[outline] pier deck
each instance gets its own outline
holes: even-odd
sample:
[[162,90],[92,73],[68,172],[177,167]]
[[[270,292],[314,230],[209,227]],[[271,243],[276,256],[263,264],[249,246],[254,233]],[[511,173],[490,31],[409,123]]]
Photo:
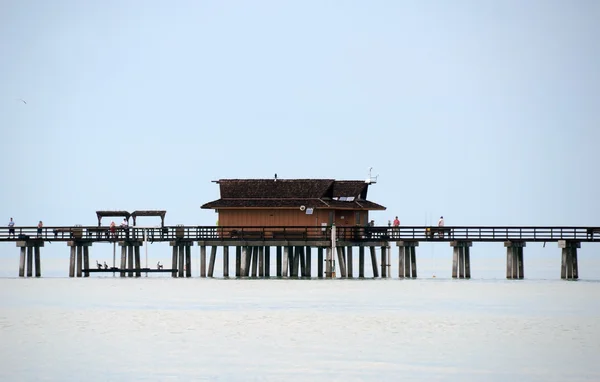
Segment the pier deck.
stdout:
[[[233,244],[245,242],[279,242],[283,241],[306,242],[326,242],[331,240],[331,227],[227,227],[205,226],[178,226],[149,228],[131,227],[127,229],[118,228],[115,232],[110,232],[109,227],[60,226],[62,227],[44,227],[39,234],[36,227],[15,227],[15,233],[10,235],[8,227],[0,227],[0,241],[24,241],[63,242],[70,241],[103,242],[137,241],[160,242],[183,241],[209,241],[222,243],[227,242]],[[574,240],[582,242],[600,242],[600,227],[549,226],[545,227],[527,226],[454,226],[450,227],[416,226],[389,227],[385,226],[365,227],[356,227],[336,226],[336,236],[339,241],[355,242],[382,241],[446,241],[467,240],[477,242],[525,241],[530,242],[556,242],[560,240]]]

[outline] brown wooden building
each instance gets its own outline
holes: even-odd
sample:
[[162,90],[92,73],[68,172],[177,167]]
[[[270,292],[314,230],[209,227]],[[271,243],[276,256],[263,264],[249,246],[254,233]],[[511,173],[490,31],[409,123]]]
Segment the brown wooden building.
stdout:
[[335,224],[337,226],[366,226],[369,220],[369,210],[385,210],[385,207],[367,200],[367,194],[370,181],[344,181],[328,179],[276,179],[222,179],[214,182],[220,186],[220,199],[201,205],[202,209],[214,209],[218,214],[218,225],[225,227],[260,227],[275,226],[279,227],[320,226]]

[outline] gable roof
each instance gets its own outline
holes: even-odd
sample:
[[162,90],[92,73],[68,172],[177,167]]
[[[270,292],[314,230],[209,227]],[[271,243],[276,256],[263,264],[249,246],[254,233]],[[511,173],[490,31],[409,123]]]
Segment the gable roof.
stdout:
[[330,209],[375,210],[385,210],[385,207],[367,200],[368,183],[361,181],[338,181],[331,179],[222,179],[217,182],[220,187],[221,198],[200,206],[204,209],[231,208],[296,208],[301,205],[308,207]]

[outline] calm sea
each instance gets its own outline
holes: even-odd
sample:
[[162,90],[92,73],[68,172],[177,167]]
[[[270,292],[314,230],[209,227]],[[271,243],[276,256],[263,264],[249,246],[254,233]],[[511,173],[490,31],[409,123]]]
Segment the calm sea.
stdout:
[[252,280],[151,277],[138,279],[103,277],[71,279],[61,277],[34,279],[0,278],[0,381],[180,381],[203,380],[240,381],[507,381],[600,381],[600,281],[594,280],[572,282],[540,279],[515,281],[500,279],[453,280],[429,277],[415,280]]

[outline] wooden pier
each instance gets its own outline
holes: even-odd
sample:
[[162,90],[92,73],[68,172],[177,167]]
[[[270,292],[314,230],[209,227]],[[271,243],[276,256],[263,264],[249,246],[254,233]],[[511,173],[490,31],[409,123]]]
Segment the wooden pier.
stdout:
[[[448,242],[452,250],[452,278],[471,278],[470,262],[473,244],[479,242],[502,242],[507,251],[506,279],[524,279],[524,251],[527,242],[555,242],[560,250],[561,260],[560,278],[573,280],[578,278],[577,250],[583,242],[600,242],[600,227],[566,227],[462,226],[438,228],[425,226],[387,227],[331,226],[313,227],[271,227],[178,226],[111,228],[107,226],[43,227],[39,233],[37,227],[16,227],[13,235],[8,228],[0,228],[0,242],[14,242],[20,251],[19,277],[41,277],[41,250],[46,242],[65,242],[70,249],[69,277],[87,277],[91,273],[117,273],[122,277],[140,277],[142,273],[168,272],[174,277],[192,277],[191,259],[193,245],[199,246],[200,262],[199,277],[213,277],[218,252],[222,253],[223,277],[229,277],[230,247],[234,248],[234,277],[270,278],[271,253],[275,255],[276,277],[303,278],[313,277],[342,278],[365,277],[365,251],[369,254],[374,277],[392,278],[391,250],[396,246],[398,254],[398,278],[417,278],[417,249],[422,242]],[[172,248],[172,266],[167,269],[141,268],[139,247],[153,242],[168,242]],[[121,248],[120,268],[94,269],[89,266],[90,249],[94,244],[113,243]],[[354,248],[358,250],[358,275],[353,270]],[[317,274],[311,275],[313,257],[316,252]],[[378,247],[381,255],[379,262],[375,254]]]

